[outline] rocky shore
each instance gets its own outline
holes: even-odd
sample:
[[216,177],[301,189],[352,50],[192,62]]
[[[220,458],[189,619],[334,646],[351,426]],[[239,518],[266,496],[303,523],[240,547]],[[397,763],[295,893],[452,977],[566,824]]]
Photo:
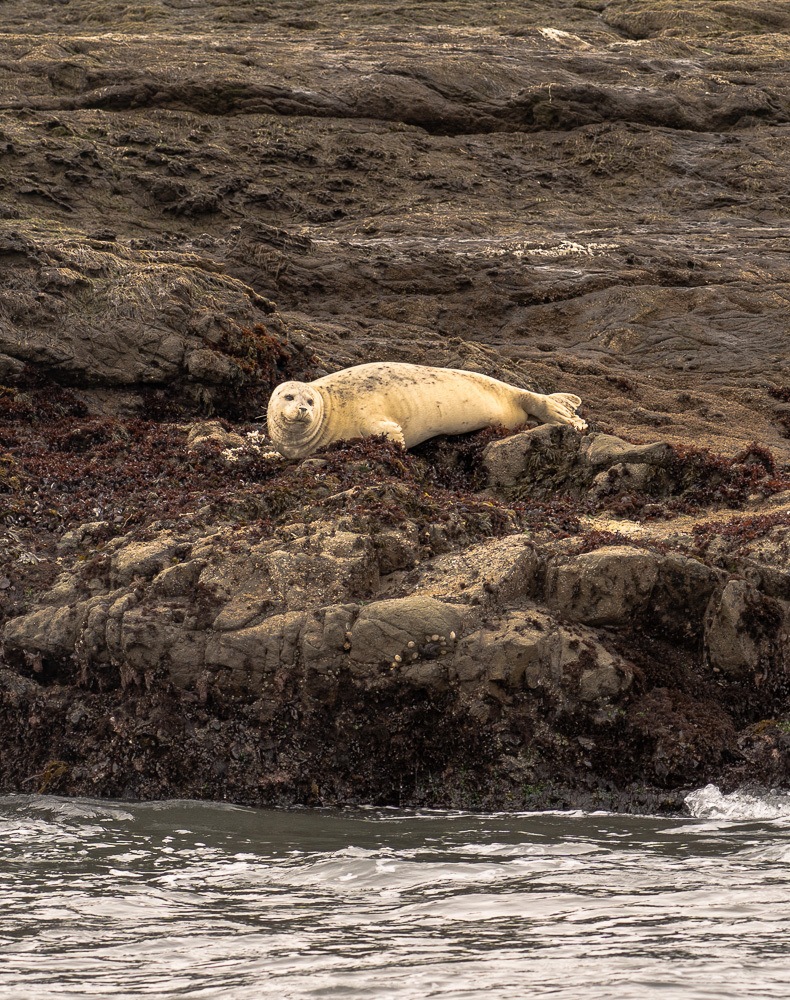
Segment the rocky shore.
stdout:
[[[787,343],[790,92],[790,3],[650,2],[421,3],[97,2],[19,3],[5,4],[0,74],[0,790],[130,798],[197,797],[260,805],[378,804],[497,809],[564,807],[674,811],[688,790],[706,783],[787,787],[790,782],[790,354]],[[408,452],[380,439],[336,445],[299,463],[273,453],[262,417],[273,386],[371,360],[407,361],[476,370],[537,391],[578,393],[588,432],[545,426],[434,439]]]

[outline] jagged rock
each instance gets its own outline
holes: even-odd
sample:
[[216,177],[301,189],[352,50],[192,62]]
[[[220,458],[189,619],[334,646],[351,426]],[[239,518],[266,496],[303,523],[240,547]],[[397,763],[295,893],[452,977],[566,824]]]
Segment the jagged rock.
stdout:
[[644,612],[659,574],[659,558],[646,550],[628,546],[611,546],[572,557],[566,562],[553,561],[547,569],[546,592],[547,603],[567,618],[592,625],[625,625]]

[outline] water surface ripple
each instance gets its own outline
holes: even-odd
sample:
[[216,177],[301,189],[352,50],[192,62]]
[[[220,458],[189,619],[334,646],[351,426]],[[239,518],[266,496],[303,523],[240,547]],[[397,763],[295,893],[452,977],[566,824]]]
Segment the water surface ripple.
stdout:
[[787,998],[790,994],[790,803],[785,797],[723,796],[711,787],[689,797],[690,819],[556,813],[518,814],[409,813],[375,809],[350,812],[272,812],[196,802],[125,804],[31,796],[0,797],[0,998],[103,997],[283,998],[508,998],[542,997],[595,1000],[661,996],[667,1000],[732,997]]

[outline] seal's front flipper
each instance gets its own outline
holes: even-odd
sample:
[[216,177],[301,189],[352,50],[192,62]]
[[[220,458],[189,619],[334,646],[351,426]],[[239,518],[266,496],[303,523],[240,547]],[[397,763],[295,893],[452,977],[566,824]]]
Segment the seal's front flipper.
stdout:
[[395,442],[405,449],[406,447],[405,439],[401,425],[394,421],[385,419],[371,420],[366,423],[364,431],[365,436],[374,436],[383,435]]

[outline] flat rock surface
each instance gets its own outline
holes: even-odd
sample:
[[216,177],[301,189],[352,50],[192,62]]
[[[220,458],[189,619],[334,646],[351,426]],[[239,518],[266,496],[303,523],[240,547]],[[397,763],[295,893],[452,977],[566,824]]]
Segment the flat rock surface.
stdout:
[[[56,791],[78,794],[223,797],[256,803],[371,801],[501,807],[592,802],[615,808],[671,808],[694,783],[789,780],[790,352],[787,347],[790,94],[790,3],[594,0],[517,3],[311,3],[7,0],[0,35],[0,683],[2,788],[30,790],[33,775],[58,774]],[[578,393],[589,434],[541,429],[501,445],[499,431],[426,443],[407,455],[387,443],[348,444],[294,465],[272,455],[261,421],[272,386],[376,359],[473,369],[537,391]]]

